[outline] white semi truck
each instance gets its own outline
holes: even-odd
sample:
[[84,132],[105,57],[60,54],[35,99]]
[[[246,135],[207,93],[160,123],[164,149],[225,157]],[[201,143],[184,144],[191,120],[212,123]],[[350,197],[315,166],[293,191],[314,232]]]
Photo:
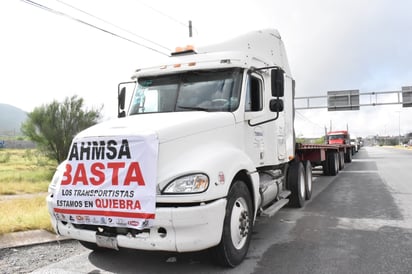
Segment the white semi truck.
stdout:
[[137,69],[132,78],[134,87],[130,102],[125,102],[127,83],[119,84],[119,117],[96,125],[79,133],[73,140],[67,160],[60,165],[49,187],[48,206],[53,226],[57,234],[77,239],[85,246],[94,250],[128,248],[144,250],[187,252],[209,249],[218,263],[233,267],[241,263],[247,253],[255,221],[258,216],[271,216],[286,204],[301,208],[306,200],[311,199],[312,181],[311,155],[315,153],[320,155],[316,162],[328,162],[328,169],[337,169],[337,152],[327,153],[318,146],[306,148],[295,144],[294,131],[294,83],[281,37],[276,30],[262,30],[248,33],[226,42],[197,49],[188,47],[176,50],[165,63],[150,67]]

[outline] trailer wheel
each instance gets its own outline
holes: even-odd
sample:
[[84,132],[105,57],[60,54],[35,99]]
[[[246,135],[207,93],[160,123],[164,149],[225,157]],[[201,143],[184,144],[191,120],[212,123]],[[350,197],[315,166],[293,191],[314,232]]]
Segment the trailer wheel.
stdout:
[[339,166],[337,154],[336,152],[329,152],[327,157],[328,165],[328,175],[335,176],[338,174]]
[[305,176],[305,198],[306,200],[310,200],[312,193],[312,166],[310,161],[306,161],[304,162]]
[[289,204],[294,207],[300,208],[304,206],[305,196],[306,198],[305,183],[305,174],[303,165],[300,161],[292,161],[288,173],[288,177],[287,175],[289,189],[291,192]]
[[329,175],[329,166],[328,161],[328,157],[327,155],[326,160],[322,161],[323,174],[325,175]]
[[345,162],[347,163],[351,163],[352,161],[352,149],[348,149],[345,154]]
[[339,154],[339,170],[343,170],[345,165],[345,156],[343,151],[340,151]]
[[212,253],[216,262],[221,265],[226,266],[233,267],[241,263],[245,257],[247,253],[251,239],[253,222],[253,209],[251,195],[245,183],[241,181],[236,181],[231,187],[227,199],[226,213],[225,216],[221,241],[218,246],[217,246],[212,249]]

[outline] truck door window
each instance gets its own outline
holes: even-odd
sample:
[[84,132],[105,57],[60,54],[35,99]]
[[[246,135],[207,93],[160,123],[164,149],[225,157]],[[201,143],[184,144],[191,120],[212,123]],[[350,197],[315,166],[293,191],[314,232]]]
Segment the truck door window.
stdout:
[[253,76],[249,76],[247,81],[246,92],[246,97],[245,110],[249,112],[252,111],[261,111],[263,108],[263,97],[262,82],[260,79]]

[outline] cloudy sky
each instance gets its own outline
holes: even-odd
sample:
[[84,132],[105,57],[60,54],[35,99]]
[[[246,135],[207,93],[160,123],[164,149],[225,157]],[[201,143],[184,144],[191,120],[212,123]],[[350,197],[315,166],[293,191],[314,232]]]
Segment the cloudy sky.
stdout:
[[[135,69],[146,65],[178,46],[188,43],[187,21],[193,20],[193,44],[215,43],[251,30],[271,28],[278,28],[286,47],[292,72],[297,84],[297,96],[324,96],[328,91],[354,89],[359,89],[361,93],[401,90],[401,86],[412,86],[412,15],[412,2],[407,0],[250,0],[202,1],[176,0],[172,1],[162,0],[143,1],[131,0],[32,0],[44,7],[42,9],[18,0],[0,1],[0,32],[1,36],[0,53],[0,102],[15,106],[29,112],[37,106],[74,95],[84,98],[88,107],[98,107],[104,104],[104,116],[108,118],[117,116],[117,83],[128,80]],[[325,126],[335,130],[349,128],[353,135],[361,136],[376,135],[397,135],[412,132],[412,108],[403,108],[399,105],[362,107],[360,111],[329,112],[325,109],[298,110],[295,127],[298,135],[310,137],[322,136]],[[361,96],[362,103],[374,102],[374,97]],[[397,101],[397,97],[387,97],[377,99],[382,102]],[[84,22],[108,31],[107,33],[79,22]],[[108,32],[112,32],[130,41],[117,37]]]

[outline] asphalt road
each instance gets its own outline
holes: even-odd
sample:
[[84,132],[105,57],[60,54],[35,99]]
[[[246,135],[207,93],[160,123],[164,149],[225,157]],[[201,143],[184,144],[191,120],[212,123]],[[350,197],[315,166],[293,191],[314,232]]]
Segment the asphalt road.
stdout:
[[313,199],[301,209],[284,208],[273,218],[258,218],[247,259],[235,269],[226,269],[215,266],[206,252],[181,254],[135,251],[131,250],[118,252],[112,251],[101,253],[91,252],[83,249],[58,262],[39,269],[34,273],[257,273],[412,273],[412,151],[389,148],[370,147],[361,149],[355,156],[352,163],[347,165],[336,177],[315,175]]

